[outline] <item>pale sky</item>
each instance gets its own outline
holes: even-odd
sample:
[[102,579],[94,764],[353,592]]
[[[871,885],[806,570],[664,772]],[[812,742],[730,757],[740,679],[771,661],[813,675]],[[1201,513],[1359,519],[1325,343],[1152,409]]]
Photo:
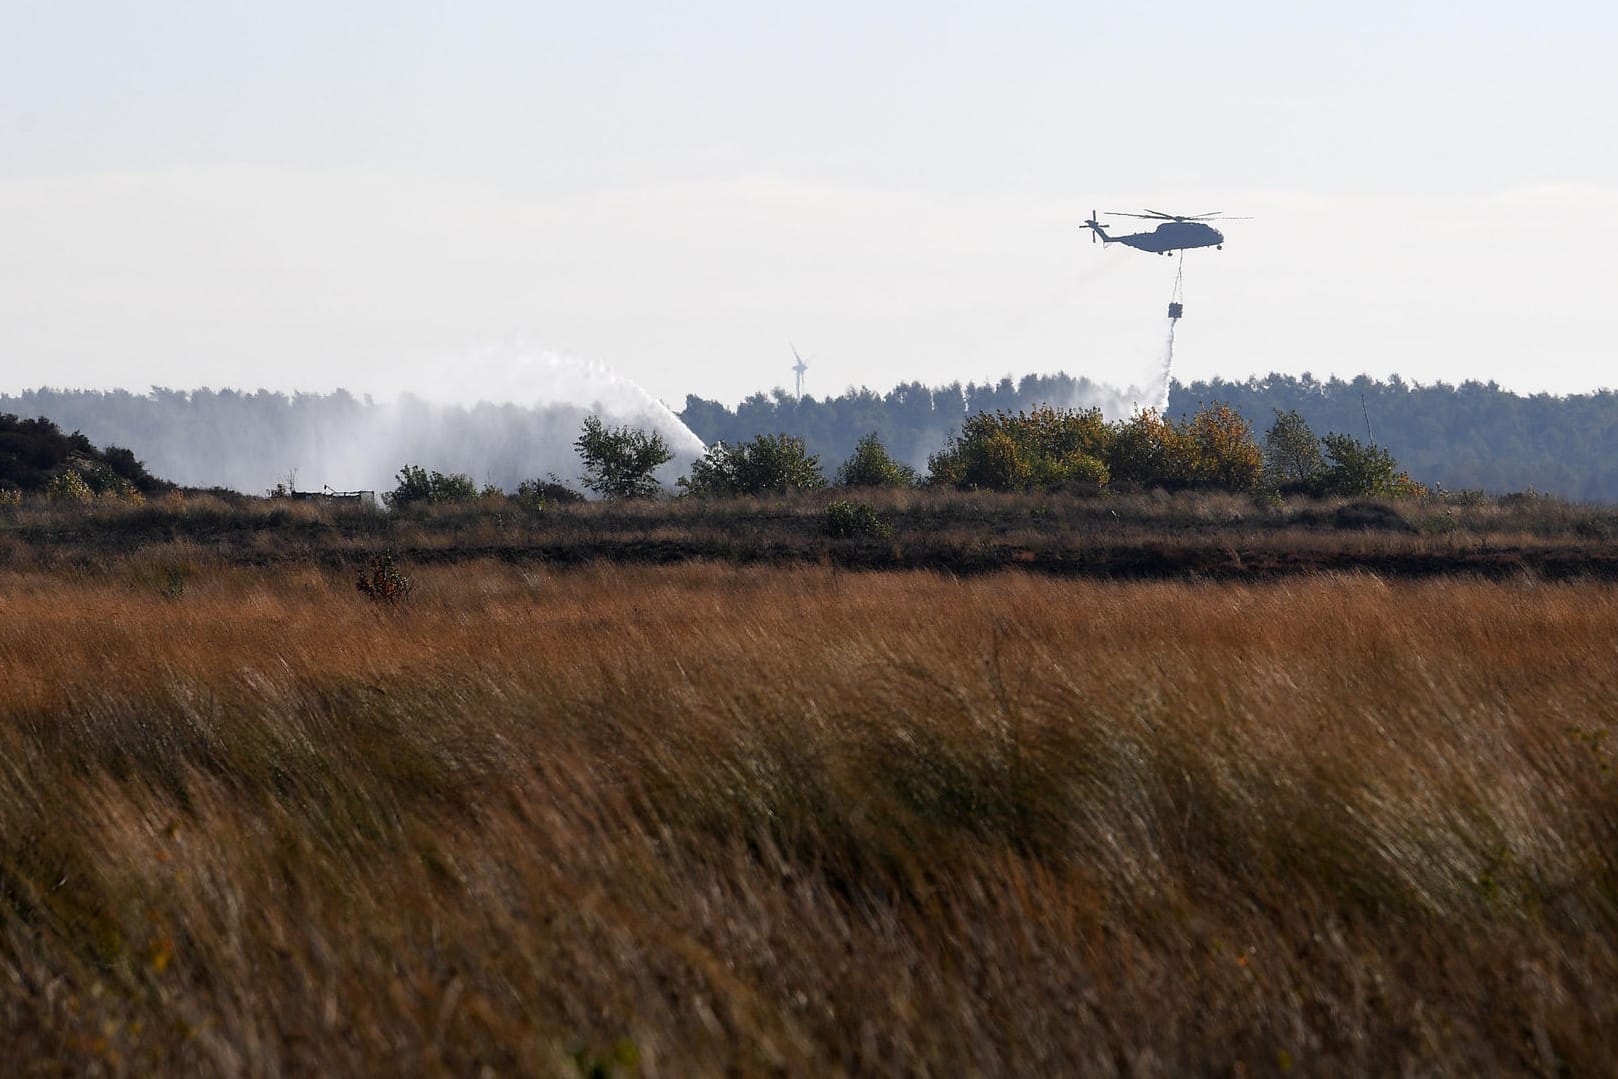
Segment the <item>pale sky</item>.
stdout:
[[471,357],[515,349],[564,353],[611,369],[679,408],[687,392],[728,401],[791,381],[789,341],[809,357],[809,393],[1064,370],[1121,385],[1150,376],[1174,273],[1171,259],[1091,244],[1080,224],[1092,209],[1252,214],[1225,226],[1226,248],[1189,253],[1175,372],[1182,379],[1278,372],[1490,380],[1523,391],[1579,392],[1618,384],[1605,318],[1618,283],[1618,4],[1196,3],[1190,4],[716,3],[41,3],[0,0],[0,391],[40,386],[391,390],[453,381]]

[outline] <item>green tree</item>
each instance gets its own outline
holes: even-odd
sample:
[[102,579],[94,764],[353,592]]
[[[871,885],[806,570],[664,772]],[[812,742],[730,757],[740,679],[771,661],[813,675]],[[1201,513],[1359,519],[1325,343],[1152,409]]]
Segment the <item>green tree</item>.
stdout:
[[1116,425],[1106,458],[1112,480],[1147,487],[1164,487],[1182,484],[1189,470],[1189,450],[1182,432],[1173,422],[1153,409],[1139,411],[1128,420]]
[[1320,442],[1302,415],[1294,409],[1285,410],[1274,409],[1275,420],[1265,435],[1264,446],[1265,470],[1275,484],[1307,485],[1325,466]]
[[1368,497],[1413,497],[1424,493],[1425,488],[1399,469],[1390,452],[1373,444],[1362,443],[1348,434],[1327,434],[1321,440],[1328,465],[1316,478],[1316,492],[1326,495],[1351,498]]
[[653,473],[659,467],[672,459],[673,454],[660,433],[644,431],[626,426],[608,428],[596,414],[584,419],[583,430],[574,445],[584,464],[584,474],[580,480],[586,488],[608,498],[647,498],[657,494],[661,486]]
[[1213,403],[1203,407],[1181,426],[1190,457],[1189,471],[1184,480],[1190,484],[1232,491],[1250,491],[1256,487],[1263,471],[1263,453],[1253,440],[1251,426],[1236,410],[1225,404]]
[[717,441],[692,464],[690,474],[677,482],[691,494],[705,496],[753,495],[796,490],[814,490],[827,486],[817,455],[809,454],[802,439],[783,434],[757,436],[750,441],[733,446]]
[[893,459],[874,431],[859,439],[853,453],[836,471],[836,484],[847,487],[907,487],[916,485],[919,477],[914,469]]

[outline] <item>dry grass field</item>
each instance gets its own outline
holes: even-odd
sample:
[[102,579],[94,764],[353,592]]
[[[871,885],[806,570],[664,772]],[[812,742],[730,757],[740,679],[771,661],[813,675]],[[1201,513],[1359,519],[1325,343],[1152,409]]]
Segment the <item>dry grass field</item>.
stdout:
[[1006,572],[970,576],[713,565],[547,567],[487,561],[405,568],[415,589],[397,606],[368,602],[342,569],[227,565],[183,543],[81,565],[17,560],[0,574],[0,1056],[25,1073],[932,1074],[1605,1073],[1618,1058],[1618,587],[1320,574],[1262,583],[1105,582]]

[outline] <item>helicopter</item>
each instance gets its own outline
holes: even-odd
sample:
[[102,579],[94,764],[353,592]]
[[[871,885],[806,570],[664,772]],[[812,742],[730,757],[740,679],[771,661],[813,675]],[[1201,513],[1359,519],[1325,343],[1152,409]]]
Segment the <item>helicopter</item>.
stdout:
[[[1149,209],[1143,214],[1109,212],[1111,216],[1131,217],[1162,222],[1152,231],[1120,236],[1108,235],[1093,209],[1091,217],[1082,225],[1092,230],[1092,243],[1098,238],[1106,244],[1120,243],[1138,250],[1168,255],[1178,251],[1210,246],[1221,249],[1225,238],[1221,232],[1206,222],[1223,216],[1218,212],[1195,215],[1175,215]],[[1249,218],[1227,218],[1231,220],[1245,220]]]

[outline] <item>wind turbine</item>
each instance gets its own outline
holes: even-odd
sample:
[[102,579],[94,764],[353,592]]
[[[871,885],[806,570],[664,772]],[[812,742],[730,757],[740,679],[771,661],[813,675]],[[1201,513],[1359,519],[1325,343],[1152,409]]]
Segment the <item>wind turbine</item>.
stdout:
[[802,385],[804,373],[807,369],[807,364],[797,352],[795,346],[788,342],[796,361],[792,368],[796,377],[796,398],[801,399],[803,395]]

